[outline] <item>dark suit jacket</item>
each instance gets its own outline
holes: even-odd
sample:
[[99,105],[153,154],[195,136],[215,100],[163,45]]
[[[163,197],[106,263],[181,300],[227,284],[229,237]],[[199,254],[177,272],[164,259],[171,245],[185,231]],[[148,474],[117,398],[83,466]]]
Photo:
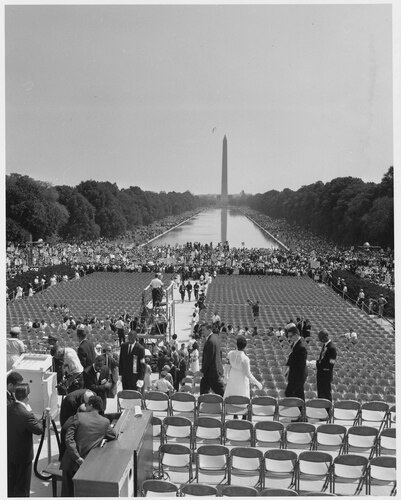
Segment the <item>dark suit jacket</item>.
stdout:
[[61,403],[60,410],[60,425],[62,426],[66,422],[68,418],[76,414],[80,406],[84,401],[83,397],[87,389],[79,389],[66,395],[63,399]]
[[11,404],[15,401],[14,395],[10,393],[7,390],[7,406]]
[[78,356],[82,365],[84,369],[92,365],[93,364],[96,357],[96,353],[93,345],[89,340],[85,339],[79,345],[77,351]]
[[[121,346],[119,361],[119,373],[122,378],[122,381],[125,388],[130,388],[135,389],[137,380],[143,380],[145,373],[145,363],[143,362],[145,355],[145,350],[143,346],[137,342],[135,342],[132,352],[128,353],[129,346],[132,345],[128,342],[124,342]],[[137,373],[133,374],[133,364],[134,356],[137,356]]]
[[300,338],[293,348],[290,354],[287,362],[287,366],[289,366],[288,381],[288,385],[295,386],[303,385],[307,377],[307,368],[306,364],[307,356],[307,350],[303,338]]
[[337,355],[337,351],[335,346],[331,340],[325,347],[321,361],[318,359],[316,363],[317,372],[317,376],[326,378],[332,380],[334,363],[331,363],[330,360],[336,360]]
[[214,378],[216,379],[223,376],[223,368],[221,356],[219,337],[215,334],[212,334],[205,343],[203,350],[202,361],[202,371],[204,375],[208,378]]
[[104,406],[104,410],[106,408],[107,390],[105,386],[99,383],[104,379],[110,382],[110,370],[108,366],[103,366],[100,371],[99,381],[97,378],[97,373],[92,365],[84,370],[83,374],[84,386],[85,388],[93,391],[94,393],[102,398]]
[[22,464],[32,462],[33,458],[33,434],[41,435],[43,429],[42,422],[37,419],[32,412],[28,411],[22,403],[14,402],[7,407],[7,453],[9,462],[15,464]]
[[110,426],[110,421],[106,418],[100,415],[95,411],[78,413],[69,419],[64,426],[66,431],[65,438],[66,450],[61,461],[61,470],[68,471],[73,474],[78,470],[79,466],[76,461],[81,457],[85,459],[91,449],[99,445],[104,438],[111,440],[116,438],[116,434]]

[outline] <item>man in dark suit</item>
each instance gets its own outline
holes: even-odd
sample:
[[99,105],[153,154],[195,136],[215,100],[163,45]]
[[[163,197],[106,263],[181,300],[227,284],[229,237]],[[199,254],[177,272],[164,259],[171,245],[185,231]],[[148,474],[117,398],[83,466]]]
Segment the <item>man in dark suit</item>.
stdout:
[[83,389],[79,389],[68,394],[64,397],[61,403],[60,410],[60,426],[63,426],[66,421],[72,416],[76,414],[80,407],[84,410],[85,405],[88,401],[91,396],[96,395],[90,390],[85,388]]
[[143,383],[145,372],[145,349],[137,340],[137,336],[136,332],[130,331],[128,334],[128,342],[122,343],[119,358],[119,372],[121,379],[123,389],[139,390],[143,387]]
[[96,353],[93,345],[90,341],[86,339],[86,334],[84,330],[77,330],[77,336],[80,343],[78,347],[77,352],[79,359],[84,369],[92,365],[96,357]]
[[104,411],[106,409],[107,401],[107,391],[111,388],[112,384],[110,377],[110,369],[106,364],[104,354],[96,357],[94,364],[85,369],[83,373],[84,387],[89,390],[93,392],[102,399],[103,407]]
[[28,404],[29,394],[30,390],[28,384],[20,383],[15,390],[15,400],[7,408],[7,451],[8,473],[8,497],[30,497],[30,491],[33,454],[33,434],[40,435],[43,431],[42,422],[37,419],[32,412]]
[[116,438],[116,434],[110,425],[110,421],[99,414],[103,409],[101,397],[96,396],[91,396],[86,404],[86,412],[78,413],[69,419],[64,425],[66,433],[65,437],[66,451],[63,456],[61,462],[61,468],[63,472],[61,496],[66,497],[74,496],[73,477],[88,454],[90,450],[100,445],[101,441],[105,438],[111,440]]
[[14,393],[17,386],[22,383],[23,379],[22,375],[19,372],[13,371],[8,374],[7,379],[7,406],[15,401],[15,397]]
[[322,347],[319,358],[316,362],[317,378],[317,392],[318,398],[324,398],[332,401],[331,384],[333,377],[333,370],[337,355],[337,351],[335,346],[332,341],[331,341],[327,332],[322,329],[318,334],[319,341],[322,343]]
[[213,334],[212,325],[208,325],[202,328],[205,336],[205,341],[202,358],[202,366],[201,370],[203,375],[200,384],[200,394],[208,393],[212,389],[217,394],[223,396],[224,392],[223,375],[223,366],[221,356],[220,343],[217,334]]
[[286,365],[287,366],[286,375],[288,375],[287,386],[285,390],[285,397],[297,397],[305,400],[304,386],[307,376],[307,350],[305,346],[304,341],[299,332],[296,326],[292,326],[287,329],[288,339],[292,345],[292,350],[288,358]]

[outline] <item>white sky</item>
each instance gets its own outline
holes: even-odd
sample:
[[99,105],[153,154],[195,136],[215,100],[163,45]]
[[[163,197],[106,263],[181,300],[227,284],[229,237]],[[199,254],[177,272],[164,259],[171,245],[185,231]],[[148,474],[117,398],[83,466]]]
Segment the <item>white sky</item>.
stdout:
[[6,5],[5,10],[6,149],[6,173],[16,172],[56,184],[76,185],[84,179],[115,181],[120,188],[136,185],[146,190],[190,191],[196,194],[219,192],[221,180],[222,139],[225,133],[228,139],[228,192],[264,192],[270,189],[298,188],[303,185],[349,175],[378,183],[393,161],[392,5],[380,4],[351,5],[346,3],[329,5],[68,5]]

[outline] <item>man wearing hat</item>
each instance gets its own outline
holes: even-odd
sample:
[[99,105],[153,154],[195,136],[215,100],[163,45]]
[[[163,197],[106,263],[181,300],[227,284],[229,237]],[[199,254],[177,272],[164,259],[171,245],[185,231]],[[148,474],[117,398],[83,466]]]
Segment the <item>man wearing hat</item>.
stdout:
[[22,354],[26,352],[26,347],[24,343],[18,338],[21,332],[21,328],[17,326],[13,326],[10,331],[10,336],[7,340],[7,370],[10,370],[15,362],[17,361]]
[[335,346],[329,337],[328,333],[324,330],[321,330],[318,334],[319,341],[322,343],[322,348],[318,360],[316,361],[317,377],[317,392],[318,398],[324,398],[332,401],[331,384],[333,377],[333,370],[337,355],[337,351]]

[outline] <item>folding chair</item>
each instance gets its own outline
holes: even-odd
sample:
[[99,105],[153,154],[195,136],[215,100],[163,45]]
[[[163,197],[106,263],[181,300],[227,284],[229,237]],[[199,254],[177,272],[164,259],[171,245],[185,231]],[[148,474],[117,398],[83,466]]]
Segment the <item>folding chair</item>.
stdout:
[[132,409],[136,406],[139,406],[142,410],[143,406],[143,402],[142,395],[139,391],[133,390],[122,390],[117,392],[117,411],[120,412],[126,409]]
[[372,458],[369,464],[367,476],[367,494],[372,495],[372,486],[377,486],[378,491],[373,494],[383,496],[388,495],[393,497],[396,493],[396,482],[397,478],[396,467],[396,456],[377,456],[379,457]]
[[260,496],[271,496],[275,497],[280,496],[298,496],[298,493],[294,490],[282,488],[265,488],[267,489],[263,489],[260,493]]
[[315,439],[313,449],[317,451],[324,451],[330,453],[334,457],[341,453],[345,444],[347,430],[344,426],[336,424],[323,424],[318,426],[316,430]]
[[243,414],[250,421],[250,398],[244,396],[236,395],[232,395],[224,398],[224,420],[227,420],[228,417],[232,417],[236,416],[242,418]]
[[223,397],[219,395],[215,394],[204,394],[198,396],[197,401],[197,416],[204,416],[215,417],[223,420],[224,416],[224,404]]
[[180,497],[193,496],[210,497],[214,497],[218,496],[218,492],[216,488],[212,486],[203,484],[192,483],[183,485],[180,489]]
[[248,447],[237,447],[230,450],[230,456],[228,474],[228,484],[235,484],[239,481],[241,485],[247,482],[252,484],[245,484],[247,486],[251,486],[257,488],[263,488],[263,478],[264,460],[262,452],[256,448]]
[[264,485],[268,484],[274,486],[274,482],[280,488],[284,487],[283,483],[285,480],[287,484],[285,487],[290,488],[295,485],[295,475],[297,463],[297,455],[294,451],[282,449],[272,449],[265,452],[264,456],[265,460],[264,481]]
[[331,489],[331,472],[332,456],[328,453],[317,451],[306,451],[300,453],[298,457],[298,465],[296,475],[295,489],[300,493],[301,487],[301,481],[315,482],[319,481],[322,483],[319,491],[327,488],[327,483],[329,483]]
[[315,436],[315,429],[314,425],[309,423],[303,422],[295,422],[287,425],[284,433],[283,444],[283,448],[288,449],[301,449],[306,451],[313,447],[314,440]]
[[312,491],[310,492],[306,492],[302,493],[302,496],[308,496],[306,497],[315,496],[323,497],[330,496],[338,496],[334,494],[327,492]]
[[189,393],[182,392],[178,392],[173,394],[170,398],[170,411],[171,415],[184,416],[194,421],[196,412],[196,399],[194,395]]
[[178,486],[173,483],[169,481],[163,480],[149,479],[142,482],[142,495],[140,496],[147,497],[145,496],[157,497],[166,496],[164,497],[178,496]]
[[232,447],[245,446],[253,446],[253,424],[248,420],[234,420],[225,420],[223,427],[223,437],[224,445],[231,449]]
[[178,416],[168,416],[163,419],[162,426],[162,443],[165,444],[169,443],[184,444],[192,449],[193,445],[193,435],[192,422],[188,419],[184,417]]
[[346,444],[345,448],[347,453],[354,453],[367,456],[369,459],[376,454],[377,439],[379,432],[377,428],[368,426],[355,426],[349,428],[347,433],[346,440]]
[[254,396],[251,400],[251,421],[256,422],[267,420],[274,420],[275,418],[277,407],[277,399],[272,397],[266,396]]
[[[207,483],[220,484],[228,477],[229,457],[229,451],[227,447],[220,445],[205,445],[199,447],[195,455],[196,469],[195,478],[196,476],[196,482],[204,482],[202,477],[206,476],[207,480]],[[214,481],[210,480],[214,477]]]
[[153,464],[154,468],[158,468],[159,460],[159,449],[162,442],[162,420],[158,417],[152,417],[152,421],[153,443]]
[[175,482],[183,484],[191,481],[193,477],[192,468],[192,455],[191,450],[189,447],[179,444],[162,444],[159,449],[159,477],[170,479],[169,471],[174,473]]
[[264,454],[268,449],[282,448],[283,446],[284,425],[280,422],[266,420],[268,421],[259,421],[254,424],[254,446],[261,450]]
[[391,428],[383,429],[378,438],[377,448],[376,451],[378,455],[396,455],[396,428],[392,427]]
[[285,397],[278,400],[278,407],[276,417],[276,419],[284,423],[293,421],[299,419],[304,419],[304,402],[302,399],[294,397]]
[[387,425],[388,417],[389,406],[387,403],[380,401],[371,401],[361,405],[360,418],[360,425],[366,425],[378,428],[380,432],[380,430]]
[[224,497],[239,497],[254,496],[258,496],[258,492],[255,488],[251,487],[231,485],[227,485],[222,488],[221,492],[221,496]]
[[305,416],[308,422],[312,423],[316,423],[324,421],[329,422],[331,418],[332,408],[332,402],[329,400],[321,398],[316,398],[305,402]]
[[222,444],[223,440],[223,427],[220,419],[212,417],[199,417],[195,419],[193,428],[194,430],[193,434],[194,446],[195,450],[199,445],[214,444]]
[[358,423],[361,404],[357,401],[351,400],[344,400],[342,401],[337,401],[334,403],[332,417],[332,423],[340,424],[348,428]]
[[[345,454],[334,457],[332,469],[332,488],[331,492],[335,494],[338,489],[337,485],[346,485],[346,488],[340,493],[343,495],[356,495],[360,493],[365,483],[367,492],[367,484],[366,479],[368,464],[368,460],[365,456],[353,454]],[[350,485],[354,485],[356,488],[354,493],[350,493]]]
[[163,417],[170,415],[170,401],[169,397],[166,393],[158,391],[147,391],[144,396],[144,404],[145,408],[153,412],[154,416]]

